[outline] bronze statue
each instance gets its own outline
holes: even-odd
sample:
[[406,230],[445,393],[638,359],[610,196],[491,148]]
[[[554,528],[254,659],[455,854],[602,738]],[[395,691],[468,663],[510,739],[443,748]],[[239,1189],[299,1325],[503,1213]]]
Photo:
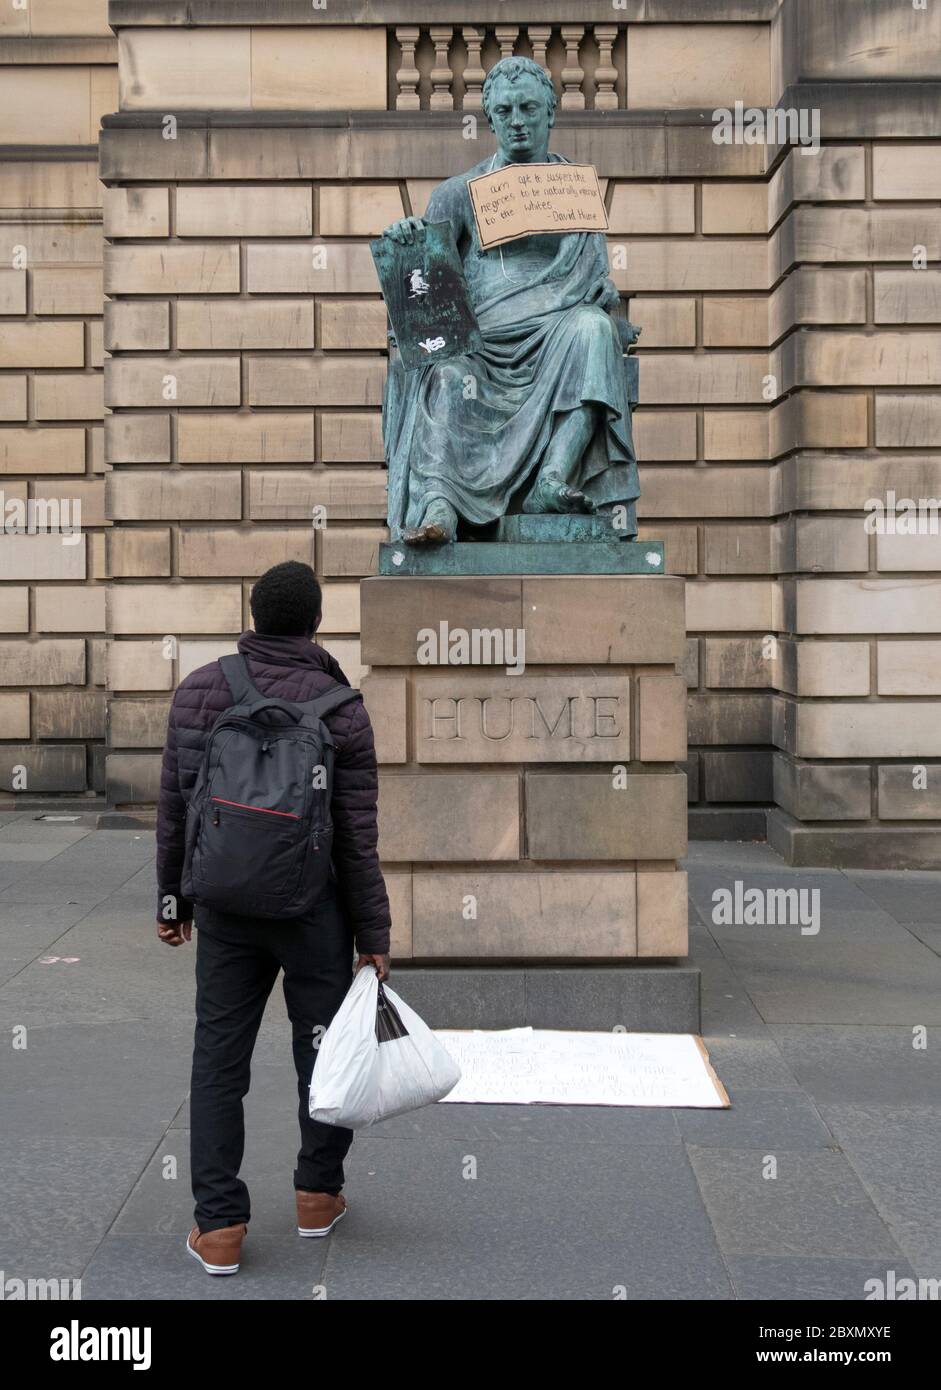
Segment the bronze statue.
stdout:
[[531,235],[487,251],[481,249],[467,189],[467,180],[511,163],[564,163],[563,157],[548,151],[549,134],[555,119],[556,94],[547,73],[529,59],[512,57],[495,64],[483,85],[483,110],[499,144],[495,154],[435,188],[423,219],[411,216],[395,223],[383,234],[405,245],[424,235],[425,224],[449,222],[483,340],[483,349],[406,372],[393,353],[382,413],[389,474],[389,525],[393,539],[412,544],[438,544],[456,539],[459,522],[470,528],[485,527],[509,513],[591,513],[623,508],[622,536],[635,536],[634,503],[639,494],[622,341],[630,326],[611,316],[621,302],[609,275],[605,237],[598,232]]

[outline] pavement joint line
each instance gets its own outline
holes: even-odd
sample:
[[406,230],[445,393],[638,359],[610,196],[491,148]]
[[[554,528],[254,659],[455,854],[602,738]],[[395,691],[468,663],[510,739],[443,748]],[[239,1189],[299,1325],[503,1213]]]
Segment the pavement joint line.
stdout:
[[168,1131],[168,1127],[161,1132],[152,1150],[131,1185],[91,1254],[82,1269],[82,1278],[84,1279],[92,1262],[111,1234],[115,1224],[140,1184],[150,1165],[156,1156],[166,1138]]
[[[914,1267],[921,1261],[905,1242],[901,1232],[897,1233],[893,1228],[891,1221],[882,1212],[871,1184],[864,1176],[854,1162],[851,1151],[840,1148],[847,1162],[870,1201],[879,1219],[885,1227],[892,1240],[908,1263]],[[928,1105],[922,1108],[933,1112],[936,1107]],[[886,1103],[886,1108],[891,1108],[890,1104]]]
[[729,1288],[732,1297],[737,1298],[738,1294],[726,1254],[704,1193],[689,1153],[690,1143],[680,1134],[683,1157],[688,1169],[703,1212],[713,1238]]

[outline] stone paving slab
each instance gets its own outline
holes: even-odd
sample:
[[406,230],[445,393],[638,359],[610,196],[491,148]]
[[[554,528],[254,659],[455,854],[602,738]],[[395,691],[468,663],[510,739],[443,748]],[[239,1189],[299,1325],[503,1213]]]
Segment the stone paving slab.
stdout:
[[46,966],[37,961],[24,968],[0,990],[0,1020],[8,1017],[27,1024],[58,1022],[101,1022],[109,1020],[152,1019],[178,1020],[192,1018],[192,976],[183,963],[177,969],[177,981],[167,977],[172,967],[165,957],[159,965],[131,948],[121,959],[112,949],[86,949],[77,963]]
[[825,1107],[825,1118],[881,1216],[920,1277],[938,1277],[941,1270],[941,1205],[938,1198],[941,1157],[941,1112],[940,1108],[890,1105],[836,1105]]
[[51,954],[70,955],[73,951],[60,949],[59,945],[68,933],[73,922],[88,910],[85,905],[76,905],[24,908],[19,904],[0,906],[0,989],[41,956]]
[[[261,1124],[256,1110],[246,1109],[246,1150],[241,1176],[249,1188],[251,1204],[251,1230],[266,1236],[294,1236],[296,1225],[292,1174],[299,1141],[298,1127],[291,1114],[289,1090],[287,1116],[275,1124]],[[175,1127],[157,1143],[151,1159],[114,1224],[115,1233],[164,1235],[189,1230],[193,1222],[193,1197],[190,1189],[189,1130]]]
[[[23,866],[0,865],[0,903],[13,902],[36,905],[70,902],[94,904],[104,901],[114,889],[123,884],[153,857],[153,836],[139,832],[102,830],[82,837],[45,862],[37,865]],[[42,843],[43,823],[37,822],[38,843]]]
[[[326,1275],[331,1297],[360,1297],[365,1287],[376,1298],[515,1299],[612,1299],[615,1288],[624,1286],[627,1298],[725,1299],[732,1295],[725,1267],[682,1148],[614,1145],[593,1148],[589,1164],[582,1144],[557,1142],[526,1147],[524,1164],[513,1162],[504,1143],[480,1140],[467,1144],[430,1138],[421,1142],[360,1139],[351,1165],[350,1200],[358,1204],[333,1241]],[[476,1163],[476,1178],[466,1178],[470,1159]]]
[[857,944],[862,941],[890,941],[903,939],[904,929],[883,907],[840,873],[810,870],[793,871],[785,867],[775,873],[766,870],[748,871],[746,878],[741,870],[727,871],[710,866],[702,870],[695,869],[690,872],[690,895],[704,924],[720,944],[741,935],[796,937],[806,942],[810,935],[801,936],[800,926],[760,922],[730,925],[723,923],[720,911],[722,900],[714,897],[719,889],[734,895],[736,882],[743,884],[742,893],[752,889],[767,890],[800,888],[807,891],[804,898],[796,900],[805,913],[815,902],[806,894],[819,892],[820,936],[840,941],[848,939]]
[[941,897],[939,893],[939,874],[931,873],[848,870],[844,876],[899,922],[928,922],[937,924],[941,915]]
[[[747,1149],[709,1148],[689,1145],[688,1152],[708,1212],[726,1256],[768,1256],[901,1258],[900,1250],[845,1156],[834,1149],[823,1152],[793,1152],[780,1149],[770,1156],[765,1148]],[[777,1160],[777,1177],[766,1176],[769,1156]]]
[[[423,1135],[419,1141],[358,1135],[346,1167],[350,1214],[331,1241],[329,1297],[361,1297],[362,1259],[368,1260],[370,1297],[611,1297],[610,1288],[597,1285],[598,1277],[614,1280],[641,1222],[667,1218],[686,1233],[675,1277],[702,1281],[682,1296],[728,1296],[728,1286],[680,1144],[660,1145],[600,1142],[592,1148],[592,1163],[604,1171],[605,1198],[601,1210],[594,1201],[597,1179],[578,1188],[572,1170],[583,1165],[583,1149],[569,1137],[525,1141],[525,1164],[504,1136],[475,1140],[472,1154],[465,1139]],[[244,1174],[252,1195],[251,1237],[278,1238],[286,1255],[296,1242],[290,1173],[296,1128],[279,1124],[272,1130],[256,1124],[254,1140],[250,1112]],[[185,1229],[191,1217],[185,1130],[173,1132],[180,1160],[177,1181],[162,1177],[169,1146],[162,1144],[113,1227],[112,1236],[167,1236]],[[565,1257],[559,1285],[547,1290],[539,1283],[544,1256],[557,1265],[562,1251]],[[664,1296],[652,1283],[656,1270],[645,1273],[647,1296]],[[397,1193],[406,1174],[411,1174],[409,1193]],[[414,1275],[420,1265],[423,1292],[414,1288]],[[469,1160],[476,1164],[477,1178],[465,1177]],[[445,1210],[450,1216],[444,1225],[435,1217]],[[518,1293],[507,1292],[509,1279]]]
[[[58,1127],[53,1112],[45,1136],[17,1134],[5,1125],[0,1141],[0,1170],[3,1174],[2,1215],[0,1219],[0,1266],[19,1277],[72,1275],[70,1270],[60,1270],[60,1251],[91,1257],[118,1212],[143,1166],[149,1161],[154,1141],[147,1138],[73,1137]],[[38,1267],[24,1269],[25,1259],[35,1260]]]
[[730,1037],[706,1033],[704,1039],[712,1064],[722,1078],[726,1088],[766,1089],[774,1091],[796,1089],[799,1083],[772,1035],[760,1036]]
[[680,1110],[676,1112],[680,1133],[687,1142],[700,1146],[745,1149],[761,1147],[769,1151],[819,1150],[832,1146],[832,1135],[812,1102],[799,1090],[753,1090],[728,1087],[732,1108],[725,1110]]
[[914,1021],[941,1026],[941,959],[907,934],[905,939],[891,945],[832,945],[815,937],[791,942],[767,937],[724,944],[730,963],[766,1023],[838,1024],[859,1025],[870,1023],[893,1025]]
[[779,1051],[805,1092],[820,1106],[829,1103],[923,1104],[941,1106],[941,1068],[936,1053],[937,1040],[928,1035],[926,1048],[915,1047],[912,1024],[882,1027],[771,1024],[770,1032]]
[[37,822],[32,816],[17,816],[13,815],[0,826],[0,844],[6,845],[19,844],[44,846],[51,845],[67,846],[93,833],[91,827],[82,825],[58,822]]
[[146,1138],[156,1144],[171,1122],[189,1083],[191,1031],[179,1039],[178,1045],[169,1047],[164,1024],[137,1020],[93,1025],[53,1025],[28,1027],[26,1050],[3,1049],[0,1053],[0,1082],[4,1131],[9,1135],[42,1137],[58,1131],[72,1138]]
[[86,916],[90,909],[86,905],[64,902],[39,906],[31,910],[22,904],[6,902],[0,904],[0,940],[15,940],[23,933],[31,931],[45,932],[48,926],[51,930],[50,937],[60,934]]
[[680,1113],[666,1108],[579,1106],[506,1105],[445,1103],[416,1114],[399,1116],[372,1127],[369,1132],[370,1139],[410,1139],[420,1144],[427,1136],[471,1142],[475,1140],[500,1140],[507,1144],[520,1146],[564,1140],[586,1146],[615,1144],[629,1147],[679,1145],[681,1141],[676,1117]]
[[752,841],[698,840],[690,842],[683,864],[691,871],[696,871],[705,866],[718,865],[724,870],[742,866],[757,872],[763,867],[770,868],[776,871],[784,867],[782,860],[767,843]]
[[[275,986],[260,1030],[246,1112],[245,1177],[252,1191],[253,1219],[240,1276],[211,1281],[182,1248],[192,1220],[187,1097],[193,1025],[193,946],[170,952],[155,940],[153,834],[140,828],[103,830],[0,812],[0,1031],[27,1024],[28,1049],[0,1051],[0,1265],[8,1275],[82,1277],[84,1298],[311,1299],[323,1285],[329,1298],[611,1299],[620,1287],[629,1299],[863,1299],[866,1278],[941,1276],[941,1076],[933,1058],[941,1006],[941,875],[788,870],[766,845],[693,842],[689,851],[691,959],[703,972],[704,1041],[733,1102],[730,1111],[441,1105],[387,1122],[357,1136],[347,1166],[351,1214],[326,1242],[301,1241],[295,1234],[291,1177],[298,1143],[296,1086],[283,996]],[[756,887],[820,886],[823,930],[814,938],[790,928],[719,927],[711,922],[713,890],[739,880]],[[928,1049],[911,1048],[916,1024],[928,1026]],[[49,954],[79,956],[75,965],[39,963]],[[761,1177],[768,1156],[778,1160],[778,1178]]]
[[724,958],[703,965],[701,1001],[703,1035],[710,1035],[718,1033],[739,1038],[746,1036],[764,1039],[767,1035],[767,1027],[754,1002]]
[[316,1289],[324,1289],[323,1269],[333,1237],[323,1240],[265,1237],[252,1230],[244,1246],[241,1272],[236,1277],[212,1278],[206,1275],[194,1258],[186,1254],[185,1241],[192,1224],[190,1220],[171,1235],[108,1235],[85,1268],[82,1284],[83,1299],[247,1301],[283,1299],[312,1300]]
[[0,838],[0,862],[4,876],[16,871],[29,872],[32,866],[38,863],[45,863],[66,851],[70,846],[60,843],[39,844],[21,843],[5,843]]
[[[736,1297],[745,1300],[781,1301],[785,1300],[862,1301],[874,1293],[871,1282],[878,1279],[885,1288],[888,1273],[886,1260],[864,1258],[736,1257],[727,1261]],[[916,1277],[913,1269],[902,1259],[891,1264],[896,1279]]]

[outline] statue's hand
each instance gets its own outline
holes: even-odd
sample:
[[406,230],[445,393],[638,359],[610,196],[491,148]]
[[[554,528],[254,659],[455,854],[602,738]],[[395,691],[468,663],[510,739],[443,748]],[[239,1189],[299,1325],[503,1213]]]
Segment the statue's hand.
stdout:
[[401,244],[411,244],[420,236],[424,234],[425,222],[419,217],[408,217],[399,220],[390,225],[382,234]]

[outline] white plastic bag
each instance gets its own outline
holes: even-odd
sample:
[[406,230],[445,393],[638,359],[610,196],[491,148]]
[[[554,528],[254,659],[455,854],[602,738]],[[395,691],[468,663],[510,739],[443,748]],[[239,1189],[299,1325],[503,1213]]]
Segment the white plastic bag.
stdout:
[[312,1119],[355,1130],[440,1100],[452,1090],[461,1077],[460,1068],[422,1019],[385,984],[381,988],[374,968],[368,964],[358,969],[347,995],[323,1037],[312,1076],[308,1110]]

